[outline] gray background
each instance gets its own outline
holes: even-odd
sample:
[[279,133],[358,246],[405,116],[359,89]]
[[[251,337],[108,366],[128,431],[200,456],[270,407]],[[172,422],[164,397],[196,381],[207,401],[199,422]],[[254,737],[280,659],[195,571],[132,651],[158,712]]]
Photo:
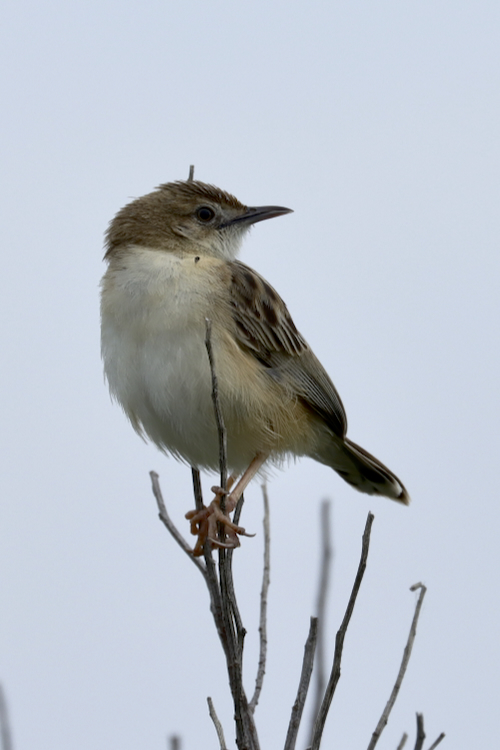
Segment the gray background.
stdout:
[[[2,454],[0,522],[0,678],[8,693],[17,750],[163,749],[169,732],[181,733],[185,748],[218,747],[204,699],[211,694],[231,739],[231,705],[202,580],[158,523],[147,472],[158,470],[171,512],[187,534],[183,513],[192,507],[189,470],[142,443],[107,396],[99,354],[98,282],[102,272],[102,237],[108,221],[124,203],[166,181],[185,178],[192,162],[198,178],[226,189],[248,204],[276,203],[294,208],[295,214],[256,226],[240,256],[265,276],[285,298],[298,326],[332,376],[349,414],[350,436],[388,464],[405,482],[414,500],[410,508],[358,494],[327,469],[304,459],[270,478],[273,540],[268,675],[257,717],[264,749],[282,746],[314,600],[318,558],[318,506],[324,496],[333,497],[336,557],[328,625],[330,650],[353,582],[367,510],[376,513],[369,566],[346,643],[342,678],[327,729],[328,748],[365,748],[395,679],[416,599],[408,587],[420,579],[429,586],[412,660],[399,701],[379,747],[395,748],[404,730],[414,731],[414,711],[424,712],[430,742],[445,729],[449,748],[492,747],[497,733],[499,649],[498,564],[498,310],[499,2],[430,0],[387,2],[200,2],[32,2],[6,0],[1,27],[2,325]],[[247,494],[244,524],[259,535],[236,553],[236,572],[247,629],[247,685],[251,687],[257,643],[256,609],[261,567],[261,492],[256,482]]]

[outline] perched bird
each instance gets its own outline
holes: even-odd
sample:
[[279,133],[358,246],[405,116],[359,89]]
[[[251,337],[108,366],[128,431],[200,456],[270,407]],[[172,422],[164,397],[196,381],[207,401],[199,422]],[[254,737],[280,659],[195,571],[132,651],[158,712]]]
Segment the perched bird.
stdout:
[[[119,402],[137,432],[151,439],[159,448],[197,468],[215,470],[219,467],[218,435],[213,403],[211,373],[205,344],[206,320],[211,320],[211,335],[222,412],[227,432],[227,460],[234,477],[244,474],[228,497],[226,507],[229,513],[248,483],[266,462],[278,462],[287,456],[308,456],[331,467],[347,482],[361,492],[385,496],[407,505],[410,499],[401,481],[372,455],[346,437],[347,423],[344,407],[332,381],[296,327],[281,296],[258,273],[236,259],[244,235],[256,222],[290,213],[291,209],[275,206],[247,207],[227,192],[195,180],[163,184],[154,191],[124,206],[111,222],[106,235],[108,267],[102,281],[101,312],[102,353],[105,373],[112,396]],[[211,515],[209,536],[213,539],[215,519],[222,519],[216,501],[202,517],[194,517],[194,529],[198,529]],[[224,518],[232,547],[238,544],[236,533],[243,531]]]

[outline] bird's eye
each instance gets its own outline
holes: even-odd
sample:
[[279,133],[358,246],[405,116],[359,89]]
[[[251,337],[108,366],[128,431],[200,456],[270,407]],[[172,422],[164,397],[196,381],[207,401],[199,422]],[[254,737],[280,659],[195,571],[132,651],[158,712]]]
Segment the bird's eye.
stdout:
[[214,218],[215,214],[214,210],[212,208],[204,206],[197,209],[196,214],[198,220],[204,223],[208,223]]

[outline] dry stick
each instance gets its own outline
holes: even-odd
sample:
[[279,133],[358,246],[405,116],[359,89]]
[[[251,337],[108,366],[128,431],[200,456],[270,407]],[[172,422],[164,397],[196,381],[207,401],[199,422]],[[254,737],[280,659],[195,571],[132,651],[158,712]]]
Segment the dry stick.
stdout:
[[[200,472],[200,471],[191,466],[193,486],[193,490],[195,501],[195,506],[196,510],[200,511],[204,509]],[[217,579],[216,580],[215,568],[211,551],[211,544],[208,538],[205,542],[203,551],[206,565],[208,569],[212,570],[212,579],[215,577],[217,593],[219,591]]]
[[301,674],[296,699],[293,706],[285,743],[284,750],[294,750],[300,725],[301,718],[307,695],[312,671],[313,667],[317,636],[318,623],[318,619],[312,617],[310,621],[310,628],[308,637],[305,646]]
[[325,654],[325,636],[326,606],[329,584],[331,561],[333,554],[331,539],[331,529],[330,518],[331,504],[329,500],[324,500],[321,505],[320,515],[321,531],[321,549],[320,572],[316,610],[318,621],[318,632],[315,662],[315,685],[313,705],[311,713],[311,724],[310,733],[311,737],[324,693],[326,681],[325,670],[326,659]]
[[[232,565],[234,549],[230,548],[226,550],[226,562],[228,570],[227,583],[227,592],[230,599],[232,614],[234,618],[236,629],[238,644],[241,654],[243,653],[244,641],[246,634],[246,630],[243,625],[238,606],[234,587],[232,569]],[[233,522],[238,525],[244,501],[244,495],[242,494],[237,503],[233,516]]]
[[[211,337],[212,333],[212,321],[206,317],[205,321],[206,327],[205,345],[207,350],[211,372],[212,382],[212,397],[217,425],[219,447],[220,486],[225,491],[227,487],[227,435],[224,423],[220,402],[218,386],[218,381],[215,368],[215,364]],[[224,495],[221,499],[221,508],[224,513]]]
[[405,732],[402,737],[400,742],[397,748],[397,750],[402,750],[407,741],[408,737],[407,733]]
[[[220,403],[217,374],[215,368],[215,363],[211,337],[212,333],[212,323],[210,319],[205,319],[206,329],[205,344],[207,351],[211,373],[212,387],[212,398],[217,428],[219,448],[220,484],[224,492],[227,487],[227,435]],[[232,599],[234,599],[234,590],[232,584],[231,569],[228,570],[228,559],[223,548],[219,552],[219,579],[223,605],[223,614],[227,630],[231,635],[227,642],[231,664],[241,660],[232,643],[235,639]],[[223,495],[220,502],[221,510],[225,512],[225,496]],[[224,543],[225,535],[222,524],[220,530],[220,540]]]
[[12,750],[13,746],[12,737],[10,726],[8,707],[4,691],[2,686],[0,683],[0,732],[1,746],[2,750]]
[[[232,565],[234,548],[230,548],[226,550],[226,559],[229,571],[228,580],[229,585],[228,594],[230,596],[232,611],[235,622],[238,638],[238,642],[241,650],[243,650],[243,644],[246,632],[241,619],[234,589],[232,570]],[[233,522],[238,526],[244,502],[244,495],[242,494],[237,503],[233,516]]]
[[425,737],[423,714],[416,713],[417,731],[417,735],[414,750],[422,750]]
[[181,748],[181,738],[177,735],[173,735],[169,737],[169,750],[180,750]]
[[371,529],[374,518],[373,514],[369,511],[363,535],[361,557],[353,587],[342,623],[336,635],[334,657],[332,669],[323,700],[314,727],[311,745],[311,750],[319,750],[322,735],[331,703],[341,672],[341,660],[344,640],[364,574],[368,555]]
[[261,692],[266,668],[267,650],[267,605],[268,591],[270,583],[270,533],[269,510],[269,503],[266,484],[262,484],[262,489],[263,493],[264,513],[263,525],[264,531],[264,559],[262,585],[260,599],[259,638],[260,644],[260,648],[258,665],[255,688],[253,696],[249,704],[249,709],[253,714],[256,708]]
[[199,470],[192,467],[192,473],[193,489],[195,500],[195,504],[196,510],[203,510],[204,507],[203,500],[201,483],[200,472]]
[[[211,585],[208,584],[210,593],[217,596],[220,600],[220,594],[218,582],[211,550],[211,544],[208,538],[205,542],[203,551],[206,565],[207,567],[207,573],[210,572],[210,577]],[[202,490],[201,484],[200,471],[192,466],[193,493],[194,492],[196,510],[200,511],[204,509]],[[219,603],[219,610],[220,608],[220,601]]]
[[374,750],[380,736],[388,721],[389,716],[397,697],[409,662],[416,634],[416,629],[424,597],[427,589],[422,583],[417,583],[410,587],[411,592],[420,589],[420,593],[417,602],[407,642],[405,647],[401,664],[396,681],[390,696],[368,746],[368,750]]
[[429,748],[428,750],[435,750],[435,749],[441,742],[445,737],[445,733],[441,733],[436,740]]
[[200,571],[206,580],[207,573],[206,568],[198,558],[194,557],[190,546],[176,527],[170,517],[166,508],[159,483],[159,476],[155,471],[151,471],[150,475],[152,483],[152,489],[158,506],[160,519],[174,539]]
[[[226,558],[225,562],[227,566],[228,573],[226,583],[227,593],[231,608],[231,612],[234,619],[238,644],[241,654],[243,653],[244,639],[246,635],[246,630],[243,625],[238,605],[234,588],[234,584],[232,570],[232,562],[234,549],[230,548],[225,550]],[[236,519],[233,523],[237,523]]]
[[[212,387],[212,398],[217,428],[219,448],[220,486],[225,491],[227,487],[227,436],[220,401],[217,376],[215,366],[215,362],[212,344],[212,323],[210,319],[205,318],[206,329],[205,344],[207,351],[211,373]],[[228,568],[228,561],[224,549],[220,549],[219,554],[219,562],[220,582],[223,599],[227,598],[230,605],[231,599],[232,581],[229,582],[231,572]],[[227,626],[233,631],[232,613],[228,611]],[[220,501],[221,510],[225,513],[225,497],[223,494]],[[225,533],[221,524],[220,533],[220,541],[225,542]]]
[[[220,589],[215,566],[210,550],[205,547],[205,555],[206,567],[196,558],[192,555],[192,551],[187,543],[175,526],[167,512],[163,499],[156,472],[150,472],[154,494],[160,511],[160,518],[173,537],[198,568],[204,577],[211,598],[211,610],[219,637],[228,662],[228,670],[231,651],[224,620],[223,608]],[[199,479],[199,472],[193,468],[193,481],[195,498],[197,506],[203,505],[201,494],[201,485]],[[258,744],[247,744],[242,747],[258,748]],[[5,745],[6,750],[11,750],[11,745]]]
[[194,165],[190,165],[189,170],[189,174],[187,180],[189,182],[194,180],[194,169],[195,169]]
[[[227,645],[227,660],[230,683],[235,709],[235,719],[237,723],[237,743],[239,734],[246,744],[251,741],[247,735],[252,728],[248,721],[251,717],[251,713],[248,709],[247,697],[244,691],[242,678],[243,644],[245,633],[237,607],[235,603],[234,587],[231,569],[228,562],[227,550],[219,548],[219,578],[222,606],[222,613]],[[236,609],[238,615],[237,619],[233,616]]]
[[211,697],[207,697],[207,701],[209,709],[209,714],[214,724],[219,741],[220,750],[227,750],[227,746],[225,741],[223,729],[214,707]]
[[[219,637],[223,645],[224,631],[222,620],[222,606],[219,583],[217,576],[215,565],[212,555],[210,541],[206,539],[203,550],[206,567],[206,583],[209,591],[211,603],[210,607]],[[195,500],[195,506],[197,510],[202,510],[204,507],[201,483],[200,472],[192,466],[193,489]]]
[[[252,714],[249,708],[243,685],[242,672],[244,629],[238,614],[235,620],[235,612],[238,612],[234,592],[231,564],[232,558],[223,547],[219,552],[219,578],[221,609],[221,620],[216,624],[226,657],[230,687],[234,702],[237,743],[240,750],[259,750],[259,743],[256,729]],[[219,441],[220,484],[224,491],[227,487],[227,437],[220,402],[214,355],[211,338],[212,328],[211,320],[207,318],[205,343],[209,360],[212,383],[212,397]],[[220,503],[223,513],[226,509],[223,495]],[[221,541],[224,541],[225,533],[221,527]]]
[[[219,552],[219,581],[222,603],[222,612],[224,619],[224,624],[228,634],[227,642],[229,659],[235,674],[236,684],[241,682],[242,652],[243,638],[240,634],[241,619],[238,612],[237,622],[234,621],[235,600],[231,566],[232,558],[229,560],[225,549],[221,548]],[[212,320],[205,318],[206,330],[205,343],[209,361],[212,383],[212,398],[217,428],[219,447],[220,485],[224,492],[227,488],[227,436],[219,396],[218,381],[212,344]],[[219,536],[221,542],[225,543],[225,534],[224,527],[220,523]],[[220,497],[220,506],[223,513],[225,512],[225,494]],[[239,706],[241,712],[241,697],[233,695]]]

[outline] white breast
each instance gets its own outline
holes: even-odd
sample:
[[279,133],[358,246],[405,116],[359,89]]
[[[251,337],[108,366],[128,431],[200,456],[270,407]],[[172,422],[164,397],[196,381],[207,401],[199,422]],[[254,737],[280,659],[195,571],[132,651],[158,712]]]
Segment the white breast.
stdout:
[[180,258],[170,253],[144,248],[135,248],[125,258],[113,260],[103,279],[101,308],[102,320],[101,346],[105,373],[112,394],[120,403],[137,431],[150,437],[157,445],[194,465],[217,466],[217,440],[211,396],[211,379],[205,343],[205,318],[209,316],[210,296],[213,292],[213,278],[201,266],[211,259]]

